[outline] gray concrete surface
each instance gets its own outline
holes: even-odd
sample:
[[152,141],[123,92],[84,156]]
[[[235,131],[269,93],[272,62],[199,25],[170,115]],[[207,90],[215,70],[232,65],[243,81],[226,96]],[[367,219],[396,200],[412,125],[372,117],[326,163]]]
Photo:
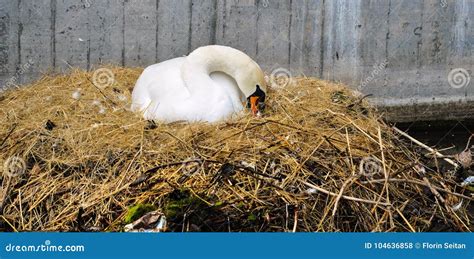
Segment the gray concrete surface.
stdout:
[[[285,68],[292,75],[305,75],[343,82],[364,93],[373,95],[372,101],[386,111],[390,119],[400,121],[432,119],[474,118],[473,48],[474,36],[472,21],[474,14],[474,0],[212,0],[0,0],[0,88],[30,82],[45,72],[67,70],[70,66],[92,69],[105,62],[128,66],[145,66],[174,57],[185,55],[199,46],[211,44],[229,45],[241,49],[256,59],[269,73],[278,68]],[[465,83],[454,87],[449,83],[448,74],[455,68],[464,68]]]

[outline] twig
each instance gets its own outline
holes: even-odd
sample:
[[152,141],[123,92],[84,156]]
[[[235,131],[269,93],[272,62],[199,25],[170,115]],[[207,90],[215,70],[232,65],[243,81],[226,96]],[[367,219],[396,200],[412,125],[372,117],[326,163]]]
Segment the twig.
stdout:
[[[396,179],[392,178],[387,180],[389,181],[387,182],[395,182],[410,183],[424,186],[429,188],[429,186],[424,182],[408,179]],[[466,199],[473,201],[474,201],[474,198],[466,196],[465,195],[449,191],[439,187],[435,186],[432,185],[432,186],[435,190],[443,192]],[[378,179],[376,180],[364,181],[360,182],[363,184],[372,183],[385,183],[386,180],[384,179]]]
[[332,215],[334,217],[336,213],[339,201],[343,195],[344,189],[351,184],[358,178],[356,177],[350,177],[349,179],[345,181],[340,190],[339,193],[336,198]]
[[6,141],[11,135],[14,131],[17,126],[17,124],[15,123],[7,134],[3,140],[0,145],[0,148],[4,147],[3,146],[6,142]]
[[441,195],[433,186],[426,177],[423,177],[423,181],[425,184],[436,197],[446,206],[447,206],[447,205],[444,198]]
[[117,103],[115,102],[106,95],[99,87],[95,85],[93,81],[88,78],[86,78],[99,92],[103,97],[109,101],[115,106],[117,106]]
[[469,138],[465,148],[463,151],[468,151],[466,150],[470,149],[470,146],[469,148],[471,140],[474,136],[474,134],[471,134],[471,136]]
[[416,232],[416,231],[406,218],[401,211],[397,208],[395,208],[397,212],[402,218],[409,227],[412,232]]
[[5,222],[11,227],[14,232],[19,232],[11,222],[4,217],[6,216],[3,216],[3,212],[1,215],[0,213],[0,216],[3,220]]
[[405,132],[393,126],[392,128],[398,133],[412,141],[414,143],[426,149],[434,154],[439,158],[441,158],[447,162],[455,167],[456,170],[459,166],[456,162],[450,159],[445,157],[444,155],[430,147],[425,144],[421,142],[409,135]]
[[[390,205],[392,204],[383,202],[384,203],[379,203],[376,201],[363,199],[345,195],[342,195],[341,197],[347,200],[372,204],[376,204],[386,206],[392,206]],[[311,188],[315,189],[320,192],[333,196],[337,197],[339,195],[338,194],[324,189],[315,185],[308,183],[302,180],[298,179],[298,181],[307,186]]]
[[140,184],[144,182],[149,178],[150,174],[155,172],[160,169],[173,166],[185,164],[183,163],[202,162],[204,161],[200,159],[196,159],[194,160],[190,160],[177,162],[169,163],[157,166],[149,169],[142,173],[136,180],[129,184],[131,185],[128,186],[135,186]]
[[298,207],[296,207],[294,211],[294,222],[292,232],[295,233],[297,228],[298,218]]
[[[382,139],[380,125],[378,128],[378,137],[381,155],[382,161],[383,171],[385,179],[384,187],[386,194],[386,199],[390,204],[390,197],[388,181],[387,181],[389,177],[389,172],[388,174],[386,166],[385,162],[384,149],[382,142]],[[390,210],[386,210],[388,211],[391,227],[394,227],[392,211]],[[380,199],[376,200],[379,201],[380,201]]]
[[359,99],[359,100],[353,103],[346,106],[346,108],[351,108],[355,106],[356,105],[357,105],[361,104],[363,100],[369,97],[373,96],[373,94],[368,94],[366,95],[365,95],[360,98]]
[[7,179],[2,180],[5,182],[6,180],[6,186],[4,190],[1,189],[0,190],[2,190],[2,196],[0,196],[1,200],[0,201],[0,215],[4,215],[3,214],[4,207],[9,196],[11,185],[11,178],[7,176],[4,177]]
[[373,138],[370,134],[366,132],[353,121],[349,119],[352,125],[357,129],[371,140],[376,143],[378,143],[378,141]]
[[[128,185],[132,187],[140,184],[146,181],[150,176],[150,175],[160,169],[179,165],[183,165],[183,164],[196,162],[201,163],[207,163],[224,164],[224,162],[213,160],[195,159],[193,160],[187,160],[178,162],[174,162],[161,165],[151,168],[142,173],[138,178]],[[253,177],[259,180],[265,180],[255,176],[256,175],[273,179],[277,180],[281,180],[281,178],[258,172],[252,168],[244,166],[238,165],[232,165],[237,169],[242,169],[242,173]],[[282,188],[272,184],[268,182],[265,182],[276,188],[283,190]]]

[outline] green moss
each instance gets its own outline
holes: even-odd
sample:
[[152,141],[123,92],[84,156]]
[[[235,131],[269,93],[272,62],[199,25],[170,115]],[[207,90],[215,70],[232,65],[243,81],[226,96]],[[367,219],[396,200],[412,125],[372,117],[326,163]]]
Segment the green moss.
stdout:
[[245,207],[245,203],[241,201],[236,205],[237,207],[237,208],[241,209]]
[[204,211],[208,206],[201,200],[197,197],[192,194],[188,191],[183,189],[184,190],[177,190],[170,194],[165,205],[164,210],[166,217],[171,219],[176,218],[183,216],[185,212],[189,210],[194,211],[200,213],[204,213]]
[[150,204],[137,204],[133,206],[128,208],[127,212],[124,219],[124,223],[127,224],[131,223],[136,220],[143,216],[145,214],[152,211],[156,210],[156,208],[154,205]]
[[182,203],[178,202],[170,202],[165,206],[165,210],[164,211],[167,218],[175,218],[182,209],[184,207]]
[[250,221],[256,221],[257,220],[257,216],[252,213],[250,215],[249,214],[247,219]]

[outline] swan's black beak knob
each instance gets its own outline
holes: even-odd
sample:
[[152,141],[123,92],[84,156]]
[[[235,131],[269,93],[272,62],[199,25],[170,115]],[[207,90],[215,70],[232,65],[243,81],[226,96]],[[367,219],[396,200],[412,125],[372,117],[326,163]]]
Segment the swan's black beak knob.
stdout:
[[256,85],[256,90],[251,96],[247,98],[248,102],[247,106],[251,109],[252,114],[256,116],[256,115],[261,114],[263,113],[265,106],[265,94],[266,93],[261,90],[259,85]]

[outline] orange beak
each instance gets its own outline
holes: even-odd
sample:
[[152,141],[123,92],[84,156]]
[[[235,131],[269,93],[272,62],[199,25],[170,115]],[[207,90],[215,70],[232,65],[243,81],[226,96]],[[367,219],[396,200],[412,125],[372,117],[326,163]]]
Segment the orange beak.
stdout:
[[253,114],[253,115],[257,115],[258,111],[257,104],[259,97],[255,96],[251,96],[253,97],[250,97],[250,100],[251,110]]

